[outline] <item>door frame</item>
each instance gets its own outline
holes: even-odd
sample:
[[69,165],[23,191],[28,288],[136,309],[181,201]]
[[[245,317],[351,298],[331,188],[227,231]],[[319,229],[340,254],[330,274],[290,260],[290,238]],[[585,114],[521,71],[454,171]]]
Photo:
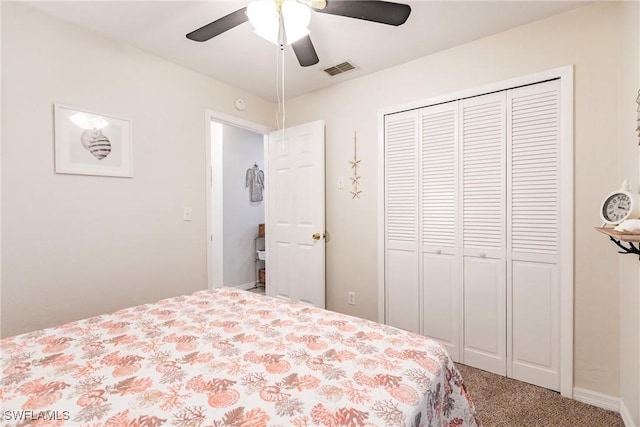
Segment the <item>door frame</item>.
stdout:
[[[205,109],[205,132],[206,200],[206,219],[207,223],[206,246],[207,277],[208,289],[223,287],[223,225],[222,202],[223,195],[222,186],[222,164],[215,161],[216,159],[221,160],[220,156],[212,160],[212,152],[213,138],[220,138],[220,135],[214,135],[211,130],[213,123],[237,127],[263,135],[265,171],[267,170],[268,154],[268,136],[273,129],[267,126],[213,110]],[[268,228],[269,221],[268,214],[268,207],[269,199],[265,188],[265,227]],[[221,144],[217,149],[222,153]],[[214,239],[213,236],[219,236]]]
[[560,331],[559,343],[560,353],[560,393],[566,397],[573,398],[574,305],[573,301],[574,291],[574,205],[573,197],[574,191],[574,137],[573,126],[574,118],[573,93],[574,65],[569,65],[460,91],[379,110],[377,119],[378,127],[378,207],[378,321],[385,324],[385,239],[384,162],[384,117],[389,114],[421,108],[442,103],[532,84],[554,79],[560,79],[560,108],[561,114],[560,173],[561,211],[559,244],[561,249],[559,261],[560,271],[560,305],[559,309]]

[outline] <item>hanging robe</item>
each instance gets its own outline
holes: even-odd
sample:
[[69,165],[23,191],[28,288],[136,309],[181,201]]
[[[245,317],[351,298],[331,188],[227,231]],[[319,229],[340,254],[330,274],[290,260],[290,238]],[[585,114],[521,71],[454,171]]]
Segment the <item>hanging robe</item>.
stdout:
[[246,173],[245,186],[249,188],[250,200],[252,202],[259,202],[263,200],[264,177],[264,173],[256,166],[252,167],[254,168],[249,168]]

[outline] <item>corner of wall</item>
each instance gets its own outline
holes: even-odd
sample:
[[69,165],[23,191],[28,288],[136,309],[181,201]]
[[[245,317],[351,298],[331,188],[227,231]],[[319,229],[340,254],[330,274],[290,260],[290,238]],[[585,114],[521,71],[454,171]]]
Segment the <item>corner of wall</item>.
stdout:
[[[640,114],[637,110],[640,106],[635,103],[640,87],[640,5],[636,2],[625,2],[621,5],[623,18],[622,33],[624,42],[621,47],[621,66],[619,78],[619,129],[618,136],[620,180],[627,179],[631,181],[634,191],[640,192],[640,137],[635,131]],[[619,273],[620,307],[619,315],[620,331],[620,414],[626,426],[640,426],[640,270],[635,256],[619,255],[618,267]]]

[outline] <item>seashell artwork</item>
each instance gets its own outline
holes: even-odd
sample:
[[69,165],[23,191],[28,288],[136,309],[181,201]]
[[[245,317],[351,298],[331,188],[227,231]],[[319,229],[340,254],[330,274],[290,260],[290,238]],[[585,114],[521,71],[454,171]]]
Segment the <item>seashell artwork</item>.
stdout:
[[93,112],[87,112],[71,107],[55,104],[54,115],[55,173],[133,178],[133,150],[131,120]]
[[101,160],[106,157],[111,153],[111,143],[107,137],[98,129],[88,129],[83,132],[81,136],[81,143],[93,156],[99,160]]

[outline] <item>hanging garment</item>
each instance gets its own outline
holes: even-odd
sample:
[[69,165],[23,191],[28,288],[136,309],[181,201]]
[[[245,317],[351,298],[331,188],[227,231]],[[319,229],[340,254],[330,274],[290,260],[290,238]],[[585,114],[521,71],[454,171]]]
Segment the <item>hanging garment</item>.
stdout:
[[250,199],[251,202],[259,202],[263,200],[264,176],[263,171],[259,169],[257,165],[254,165],[254,167],[247,170],[246,175],[245,186],[249,187]]

